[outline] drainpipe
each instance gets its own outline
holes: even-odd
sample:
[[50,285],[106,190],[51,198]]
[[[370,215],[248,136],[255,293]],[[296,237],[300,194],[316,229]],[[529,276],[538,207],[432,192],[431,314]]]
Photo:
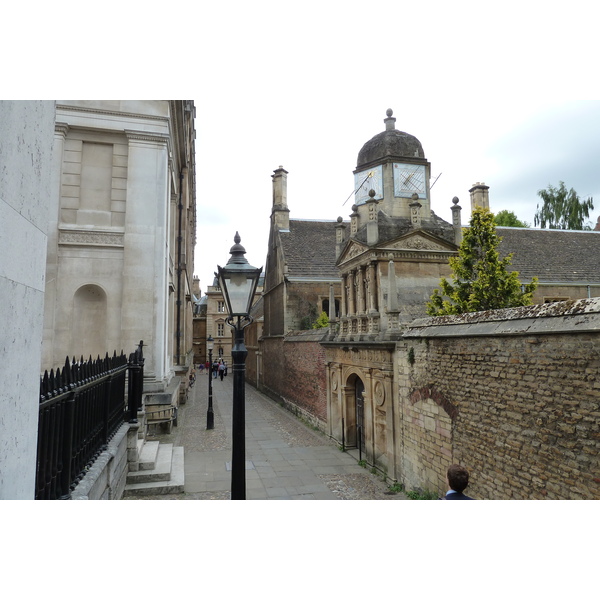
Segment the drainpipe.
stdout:
[[179,199],[178,210],[179,214],[178,225],[178,231],[177,268],[177,275],[176,326],[177,365],[181,365],[181,310],[182,306],[181,293],[181,278],[182,268],[181,264],[182,250],[182,221],[183,209],[182,198],[183,176],[183,171],[180,170],[180,180]]

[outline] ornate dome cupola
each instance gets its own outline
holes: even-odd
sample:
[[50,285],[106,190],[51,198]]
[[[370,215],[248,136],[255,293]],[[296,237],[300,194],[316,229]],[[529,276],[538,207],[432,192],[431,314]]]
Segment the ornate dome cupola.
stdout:
[[378,162],[387,157],[399,157],[424,158],[424,154],[422,146],[419,140],[414,136],[405,132],[395,129],[395,124],[396,118],[392,117],[393,112],[391,108],[386,111],[387,117],[384,121],[386,125],[386,130],[378,134],[364,144],[358,155],[357,164],[357,169],[368,166],[372,163]]
[[411,217],[411,203],[419,202],[420,206],[420,217],[426,221],[430,215],[430,200],[429,195],[430,165],[425,157],[422,145],[415,136],[396,129],[392,110],[388,108],[384,122],[387,128],[365,143],[359,152],[355,172],[355,203],[361,218],[372,188],[375,192],[375,199],[379,201],[378,208],[391,217]]

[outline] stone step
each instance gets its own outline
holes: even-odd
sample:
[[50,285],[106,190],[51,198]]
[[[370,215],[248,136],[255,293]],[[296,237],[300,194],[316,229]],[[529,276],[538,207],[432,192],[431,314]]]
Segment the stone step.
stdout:
[[140,453],[139,454],[139,471],[155,469],[160,445],[159,441],[146,441],[143,445]]
[[171,476],[168,481],[160,481],[140,483],[132,483],[125,486],[123,497],[130,497],[182,493],[184,489],[185,478],[184,473],[184,447],[172,447],[172,461]]
[[[127,483],[145,483],[157,481],[167,481],[171,478],[171,474],[173,453],[173,444],[159,444],[156,450],[155,458],[152,462],[145,462],[143,467],[136,471],[130,471],[127,476]],[[150,451],[154,456],[154,447]],[[148,468],[151,463],[153,468]]]

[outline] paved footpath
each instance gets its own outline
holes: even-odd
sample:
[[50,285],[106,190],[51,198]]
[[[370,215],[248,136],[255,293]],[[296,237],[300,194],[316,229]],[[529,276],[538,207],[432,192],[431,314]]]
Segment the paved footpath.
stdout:
[[[341,451],[336,443],[322,433],[312,429],[275,402],[247,385],[245,394],[246,402],[246,495],[248,500],[269,499],[283,499],[404,500],[407,496],[391,493],[382,479],[359,465],[355,456]],[[221,500],[230,498],[231,476],[231,442],[233,379],[230,375],[222,379],[212,379],[214,420],[214,430],[206,430],[206,419],[208,403],[208,373],[198,374],[187,403],[179,408],[178,424],[169,435],[157,435],[154,439],[184,447],[185,473],[184,494],[153,496],[138,499],[154,499]]]

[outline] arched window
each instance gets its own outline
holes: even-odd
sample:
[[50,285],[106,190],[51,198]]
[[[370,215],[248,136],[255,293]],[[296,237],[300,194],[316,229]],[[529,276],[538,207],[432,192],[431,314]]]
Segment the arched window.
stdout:
[[[321,311],[325,312],[329,317],[329,309],[330,303],[328,298],[322,300],[322,304]],[[334,300],[335,304],[335,317],[338,318],[340,317],[340,300],[336,299]]]

